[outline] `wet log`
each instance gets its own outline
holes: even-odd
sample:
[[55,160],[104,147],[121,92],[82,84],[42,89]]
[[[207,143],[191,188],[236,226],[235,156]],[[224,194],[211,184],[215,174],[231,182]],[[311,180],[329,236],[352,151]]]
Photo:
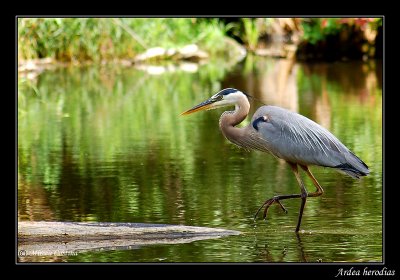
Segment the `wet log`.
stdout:
[[199,227],[179,225],[153,224],[133,223],[102,223],[80,222],[18,222],[18,253],[19,257],[27,257],[38,254],[43,255],[66,254],[64,253],[73,254],[87,251],[118,250],[127,250],[136,248],[144,245],[157,244],[172,244],[187,243],[199,240],[215,238],[232,235],[237,235],[241,232],[216,228]]

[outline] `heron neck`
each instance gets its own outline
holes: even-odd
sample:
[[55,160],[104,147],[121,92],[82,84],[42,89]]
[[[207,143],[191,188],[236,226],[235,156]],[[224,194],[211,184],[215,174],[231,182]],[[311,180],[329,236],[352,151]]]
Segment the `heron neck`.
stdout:
[[250,107],[247,97],[243,96],[239,101],[239,102],[235,104],[235,111],[227,111],[222,114],[219,122],[220,128],[225,137],[232,142],[237,143],[236,139],[241,136],[242,129],[235,126],[241,123],[245,119],[248,114]]

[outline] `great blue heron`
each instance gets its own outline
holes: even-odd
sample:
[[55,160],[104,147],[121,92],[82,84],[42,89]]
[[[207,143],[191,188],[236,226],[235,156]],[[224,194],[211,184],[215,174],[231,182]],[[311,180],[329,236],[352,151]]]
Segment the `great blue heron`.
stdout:
[[[307,197],[316,197],[322,195],[324,191],[307,166],[313,165],[333,168],[343,172],[355,178],[369,174],[368,166],[326,129],[313,121],[301,115],[276,106],[261,106],[254,114],[250,123],[242,128],[234,127],[245,119],[249,112],[250,106],[248,99],[249,95],[234,88],[227,88],[220,91],[207,100],[180,114],[187,115],[198,111],[218,108],[235,104],[235,111],[227,111],[222,114],[219,121],[220,128],[224,136],[233,143],[248,150],[253,149],[269,153],[286,161],[293,171],[301,190],[301,194],[281,195],[275,196],[265,201],[255,214],[255,219],[260,211],[265,205],[263,216],[265,220],[269,207],[276,202],[287,214],[287,211],[279,200],[295,198],[301,198],[301,203],[296,232],[299,231],[304,208]],[[299,165],[311,179],[316,188],[316,192],[308,193],[298,171]]]

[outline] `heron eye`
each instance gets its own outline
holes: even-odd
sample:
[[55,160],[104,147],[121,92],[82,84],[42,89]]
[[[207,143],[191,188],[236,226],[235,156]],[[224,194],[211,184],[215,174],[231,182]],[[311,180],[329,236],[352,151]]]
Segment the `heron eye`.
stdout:
[[222,100],[223,98],[223,96],[222,95],[218,95],[214,97],[213,100],[218,101]]
[[266,122],[268,121],[268,117],[267,116],[263,116],[261,117],[260,117],[253,121],[252,125],[254,128],[255,129],[258,131],[258,124],[261,122]]

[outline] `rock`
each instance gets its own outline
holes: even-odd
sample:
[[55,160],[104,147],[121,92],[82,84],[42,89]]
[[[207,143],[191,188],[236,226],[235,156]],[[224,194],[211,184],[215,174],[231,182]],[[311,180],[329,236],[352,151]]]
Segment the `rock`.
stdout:
[[127,59],[122,59],[118,62],[123,66],[128,67],[132,65],[132,61],[131,61]]
[[134,62],[138,63],[140,62],[156,60],[183,60],[198,61],[203,60],[208,58],[208,54],[204,51],[200,50],[196,44],[190,44],[178,49],[170,48],[171,49],[166,49],[159,47],[149,49],[143,53],[138,55],[134,58]]
[[224,54],[228,57],[229,65],[234,65],[239,62],[243,60],[246,57],[247,53],[246,48],[241,45],[233,39],[229,37],[224,37],[224,39],[222,43],[225,45],[224,49],[226,50],[226,54]]
[[[140,54],[135,57],[134,61],[138,62],[140,61],[144,61],[152,59],[159,59],[164,57],[167,55],[167,51],[163,48],[159,47],[155,47],[147,50],[144,53]],[[170,53],[169,51],[168,55]]]
[[193,61],[197,62],[201,60],[208,59],[209,55],[204,51],[200,50],[198,46],[194,44],[190,44],[183,47],[178,50],[176,57],[178,59],[184,60]]
[[21,77],[26,77],[26,78],[31,80],[36,79],[37,76],[45,70],[49,69],[53,69],[57,66],[55,66],[56,62],[53,58],[48,57],[48,58],[39,59],[21,60],[19,61],[18,66],[18,72],[20,73]]
[[189,44],[191,45],[187,45],[179,49],[179,53],[183,56],[190,56],[194,54],[199,50],[198,46],[194,44]]

